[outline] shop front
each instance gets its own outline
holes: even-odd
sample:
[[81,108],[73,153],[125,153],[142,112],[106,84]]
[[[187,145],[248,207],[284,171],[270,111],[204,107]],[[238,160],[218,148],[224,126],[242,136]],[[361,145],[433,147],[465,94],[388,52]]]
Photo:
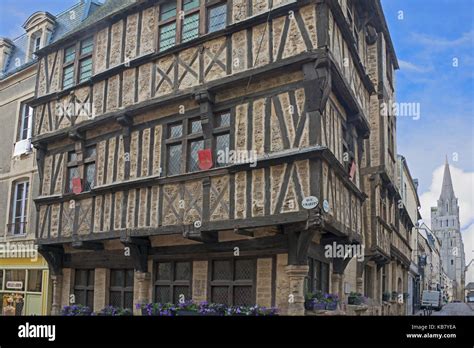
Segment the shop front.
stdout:
[[49,273],[46,261],[38,255],[38,257],[35,261],[30,258],[0,258],[0,315],[45,315],[49,314],[49,304],[48,297],[49,287],[48,285]]

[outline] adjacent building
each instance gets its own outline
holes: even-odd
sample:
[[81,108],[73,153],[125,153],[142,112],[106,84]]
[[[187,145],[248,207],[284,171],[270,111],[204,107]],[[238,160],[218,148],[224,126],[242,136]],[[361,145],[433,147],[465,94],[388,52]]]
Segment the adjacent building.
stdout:
[[441,247],[440,251],[443,268],[448,276],[453,282],[453,300],[465,301],[465,261],[464,246],[460,229],[459,208],[457,199],[454,192],[449,165],[446,159],[441,193],[436,206],[431,208],[431,225],[433,232],[437,237],[441,243]]
[[410,263],[408,273],[406,297],[406,314],[410,315],[413,314],[417,307],[420,294],[420,288],[418,266],[418,255],[417,250],[419,221],[421,220],[420,209],[420,202],[417,191],[418,185],[418,181],[411,176],[406,158],[398,154],[397,158],[398,162],[398,187],[401,197],[397,208],[402,212],[401,217],[403,220],[407,233],[407,240],[410,247]]
[[0,118],[2,127],[0,129],[0,143],[2,150],[0,157],[0,195],[3,199],[0,209],[0,225],[2,229],[0,235],[0,314],[46,315],[50,312],[50,288],[48,266],[46,261],[38,253],[34,242],[37,212],[32,198],[38,193],[40,185],[34,149],[31,144],[33,125],[33,109],[30,104],[35,96],[38,62],[36,52],[43,47],[58,40],[66,33],[80,24],[82,20],[100,6],[92,1],[82,1],[66,11],[55,16],[46,12],[36,12],[29,17],[23,25],[25,33],[14,39],[0,38]]

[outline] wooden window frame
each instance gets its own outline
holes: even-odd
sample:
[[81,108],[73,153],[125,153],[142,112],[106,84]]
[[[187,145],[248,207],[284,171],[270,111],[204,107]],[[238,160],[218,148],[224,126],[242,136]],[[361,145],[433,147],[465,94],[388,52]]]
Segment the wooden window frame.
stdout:
[[[241,286],[250,286],[251,288],[252,297],[250,302],[254,304],[256,301],[256,278],[258,270],[257,269],[257,257],[245,257],[237,258],[213,258],[208,260],[208,285],[207,298],[209,302],[212,302],[212,286],[221,287],[228,287],[228,305],[234,305],[234,288]],[[235,280],[235,262],[242,260],[251,260],[253,264],[253,269],[254,271],[251,279],[239,280]],[[230,280],[213,280],[213,265],[214,261],[229,261],[231,264],[231,271]]]
[[[158,11],[157,43],[156,45],[158,53],[159,52],[165,51],[184,42],[183,41],[182,35],[184,23],[184,19],[189,16],[196,14],[199,16],[198,37],[199,37],[208,33],[208,15],[209,9],[220,4],[227,4],[226,13],[226,28],[229,23],[229,3],[224,0],[199,0],[199,5],[195,8],[185,11],[184,10],[184,0],[169,0],[171,1],[163,2],[163,4],[174,1],[176,4],[176,15],[165,20],[161,20],[161,5]],[[173,46],[160,50],[160,31],[162,27],[174,23],[176,23],[175,36],[175,42]],[[181,13],[183,14],[183,18],[179,18]],[[194,40],[194,38],[186,41],[187,42]]]
[[[210,10],[215,7],[217,7],[221,5],[225,5],[226,7],[226,20],[225,27],[227,27],[229,23],[229,4],[227,0],[210,0],[208,1],[204,0],[200,0],[205,3],[205,21],[204,19],[205,25],[205,33],[210,33],[209,28],[209,18]],[[212,33],[220,31],[218,30],[217,30],[212,32]]]
[[[120,305],[119,307],[123,308],[127,308],[133,311],[133,304],[134,282],[134,276],[132,277],[133,281],[132,286],[126,286],[126,277],[127,277],[126,273],[130,271],[134,272],[132,268],[128,269],[124,268],[126,269],[111,269],[110,272],[110,281],[112,278],[112,272],[124,272],[124,282],[122,286],[118,286],[110,284],[109,289],[109,305],[111,305],[110,303],[111,293],[114,292],[119,292],[120,294]],[[132,308],[126,307],[125,306],[125,296],[128,292],[132,294]]]
[[[33,115],[34,111],[32,107],[30,107],[28,102],[22,102],[20,105],[20,112],[18,124],[17,141],[18,142],[19,141],[31,139],[32,135],[33,125]],[[26,138],[23,138],[23,133],[24,129],[25,121],[26,110],[28,110],[28,114],[31,116],[28,116],[27,134]],[[31,114],[29,113],[30,111],[31,109]]]
[[[84,183],[83,184],[83,192],[88,192],[92,190],[95,187],[96,183],[97,163],[96,164],[97,154],[97,150],[96,145],[89,145],[91,146],[86,146],[84,152],[86,155],[88,147],[89,148],[95,148],[94,154],[91,156],[84,158],[83,164],[82,175]],[[86,170],[87,165],[91,165],[89,164],[95,164],[94,175],[92,186],[89,190],[85,191],[85,187],[87,175]]]
[[[93,186],[90,190],[85,191],[85,185],[86,173],[85,171],[86,165],[94,163],[96,164],[97,155],[97,151],[96,144],[92,144],[94,145],[82,146],[83,149],[80,154],[78,151],[73,150],[67,152],[67,162],[65,168],[64,177],[66,178],[64,188],[64,195],[73,194],[72,189],[69,192],[69,169],[74,167],[78,168],[79,178],[81,178],[82,190],[81,192],[90,192],[96,184],[97,165],[95,171],[94,177]],[[92,148],[92,146],[96,148],[93,156],[86,157],[81,160],[81,157],[85,156],[88,148]],[[69,154],[75,153],[78,159],[69,161]]]
[[[312,293],[316,291],[322,291],[324,294],[329,292],[330,283],[329,285],[330,279],[330,274],[329,263],[314,257],[308,257],[308,267],[309,265],[308,275],[305,277],[307,281],[308,286],[307,290]],[[327,275],[326,280],[327,284],[326,285],[327,289],[323,289],[323,264],[325,264],[327,268]],[[316,280],[314,276],[314,271],[315,263],[319,263],[318,285],[316,284]]]
[[[94,47],[95,43],[94,40],[94,36],[88,36],[81,40],[79,40],[73,45],[66,46],[63,50],[63,54],[61,74],[61,90],[72,88],[81,83],[87,82],[90,78],[84,81],[80,82],[80,62],[89,58],[92,60],[91,77],[94,75],[94,65],[93,59]],[[74,66],[73,73],[73,82],[72,86],[64,88],[64,70],[70,66]],[[83,54],[81,54],[81,49],[82,43],[88,39],[92,39],[92,43],[93,47],[91,52]],[[72,47],[74,47],[75,51],[74,61],[69,62],[65,63],[66,50]]]
[[[226,110],[222,110],[217,112],[214,112],[213,116],[212,125],[212,151],[214,163],[214,168],[219,167],[219,168],[227,166],[231,164],[219,164],[217,161],[218,156],[217,151],[217,136],[228,134],[229,136],[229,151],[233,150],[233,145],[231,141],[231,129],[233,113],[230,109]],[[225,114],[230,114],[230,121],[228,126],[218,126],[217,121],[219,116]]]
[[[177,287],[188,286],[189,288],[190,299],[192,298],[193,268],[193,260],[157,260],[154,262],[153,281],[153,298],[154,302],[158,302],[157,298],[157,294],[156,290],[157,286],[168,286],[170,291],[171,303],[177,303],[179,299],[174,299],[174,288]],[[182,263],[186,262],[190,264],[190,275],[189,280],[175,280],[175,271],[176,263]],[[171,263],[170,270],[171,280],[157,280],[158,264],[160,263]]]
[[[31,189],[29,179],[25,178],[26,179],[20,179],[12,183],[12,188],[10,205],[10,209],[9,230],[11,236],[24,236],[27,234],[26,227],[28,215],[28,198]],[[15,233],[16,219],[16,208],[18,189],[19,185],[24,185],[21,200],[21,208],[22,212],[20,216],[20,233]]]
[[[88,292],[92,290],[92,304],[94,304],[94,295],[95,289],[94,291],[95,281],[95,269],[91,268],[86,268],[88,269],[76,269],[75,271],[75,275],[73,291],[74,295],[77,300],[76,292],[85,292],[85,302],[84,306],[87,306],[88,301]],[[79,285],[75,282],[77,282],[77,272],[80,271],[85,271],[87,272],[86,281],[86,285]],[[89,284],[89,278],[90,272],[93,272],[94,280],[93,284]],[[89,309],[93,310],[93,307]]]
[[[170,160],[169,154],[169,150],[170,146],[181,144],[181,154],[180,173],[171,175],[181,175],[189,173],[188,162],[188,154],[190,151],[189,147],[192,142],[201,140],[205,141],[203,129],[198,133],[190,133],[190,123],[195,120],[200,118],[195,116],[189,116],[179,121],[175,122],[168,123],[165,128],[166,135],[165,140],[166,150],[166,162],[165,175],[168,176],[168,171]],[[182,126],[182,135],[179,137],[170,138],[170,131],[171,127],[179,124]]]

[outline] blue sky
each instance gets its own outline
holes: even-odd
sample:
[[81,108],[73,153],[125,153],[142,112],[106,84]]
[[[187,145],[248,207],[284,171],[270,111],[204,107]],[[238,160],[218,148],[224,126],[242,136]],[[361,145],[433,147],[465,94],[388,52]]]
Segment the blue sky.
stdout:
[[[474,0],[381,0],[401,69],[396,73],[396,93],[397,102],[411,102],[420,103],[421,117],[417,120],[407,117],[398,117],[397,122],[397,151],[406,157],[412,176],[419,179],[420,184],[419,191],[422,208],[421,213],[424,220],[430,225],[430,207],[435,206],[441,190],[443,163],[446,155],[450,163],[454,189],[459,201],[462,231],[465,246],[466,262],[474,258],[474,69]],[[474,281],[474,276],[471,272],[470,281]]]
[[47,11],[54,15],[56,15],[66,10],[76,4],[80,0],[1,0],[0,5],[0,37],[16,38],[18,36],[24,33],[23,27],[21,27],[31,14],[37,11]]
[[[423,218],[429,223],[429,208],[436,204],[436,200],[439,195],[442,166],[446,154],[452,167],[454,186],[462,212],[461,221],[466,241],[466,253],[474,249],[474,57],[474,0],[382,0],[384,10],[401,68],[396,74],[396,97],[398,102],[407,103],[419,103],[421,116],[418,120],[408,117],[399,117],[397,122],[398,152],[406,157],[413,177],[419,179],[419,193],[421,197]],[[21,26],[32,13],[38,10],[44,10],[56,14],[72,6],[78,0],[0,0],[0,37],[15,37],[23,33]],[[458,66],[452,66],[456,60]],[[474,251],[469,257],[474,257]]]
[[[474,2],[470,0],[382,0],[384,10],[400,64],[396,79],[397,102],[415,102],[420,103],[421,116],[419,120],[400,116],[397,123],[398,141],[398,152],[406,156],[413,176],[420,178],[420,192],[429,190],[433,170],[444,162],[445,154],[453,165],[470,172],[474,170],[473,136],[474,132],[474,62],[473,55],[474,45],[473,10]],[[457,57],[458,67],[453,67],[453,61]],[[402,10],[403,19],[398,18]]]

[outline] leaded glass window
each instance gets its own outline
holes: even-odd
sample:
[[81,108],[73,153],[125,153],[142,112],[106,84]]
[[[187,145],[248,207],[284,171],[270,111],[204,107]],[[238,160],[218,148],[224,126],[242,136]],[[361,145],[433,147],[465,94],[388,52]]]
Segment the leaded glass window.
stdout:
[[94,42],[92,36],[77,42],[76,45],[70,46],[64,49],[63,67],[62,74],[62,85],[63,89],[72,87],[74,84],[84,82],[91,78],[93,73],[93,65],[92,61],[93,47]]
[[110,273],[109,303],[111,306],[125,308],[133,310],[133,302],[134,280],[134,269],[112,269]]
[[185,300],[191,300],[192,263],[189,261],[171,261],[163,262],[165,261],[155,263],[155,282],[154,280],[155,288],[155,302],[162,303],[178,303],[181,298]]
[[208,25],[207,32],[210,33],[220,30],[225,28],[227,24],[227,6],[226,2],[218,5],[208,8]]
[[194,14],[185,17],[183,23],[183,25],[182,42],[186,42],[198,37],[199,33],[199,14]]
[[182,149],[182,145],[180,144],[174,144],[176,145],[172,145],[168,146],[168,161],[167,163],[168,175],[176,175],[181,173],[181,167]]
[[224,112],[217,113],[214,117],[214,128],[213,133],[215,141],[215,162],[217,167],[227,166],[232,163],[227,163],[227,156],[224,155],[231,150],[230,137],[231,111],[222,111]]
[[94,297],[94,278],[95,274],[94,269],[76,269],[75,273],[74,292],[74,304],[80,304],[88,307],[93,311]]
[[255,302],[255,286],[254,281],[256,269],[256,259],[226,259],[224,260],[213,260],[210,262],[211,272],[211,277],[210,302],[219,303],[230,305],[253,305]]
[[199,163],[198,152],[204,148],[204,141],[202,140],[198,140],[190,142],[189,150],[188,163],[188,172],[192,172],[200,170],[199,165]]

